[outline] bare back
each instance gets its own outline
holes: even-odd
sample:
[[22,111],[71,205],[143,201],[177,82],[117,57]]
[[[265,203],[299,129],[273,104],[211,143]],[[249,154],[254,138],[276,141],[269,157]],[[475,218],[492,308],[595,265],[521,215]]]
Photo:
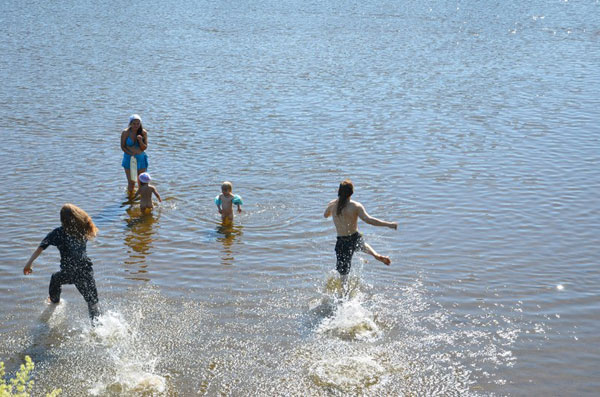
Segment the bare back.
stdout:
[[146,186],[141,186],[138,191],[138,192],[140,196],[140,208],[142,209],[149,208],[153,208],[152,195],[154,190],[153,186],[149,185],[144,185]]
[[362,204],[356,201],[350,200],[342,210],[340,215],[337,215],[338,198],[330,202],[327,207],[324,214],[325,217],[333,216],[333,220],[338,236],[348,236],[358,232],[357,222],[358,218],[371,225],[376,226],[383,226],[395,229],[397,229],[397,222],[387,222],[373,217],[368,214]]
[[338,199],[331,201],[327,209],[331,209],[331,213],[338,236],[348,236],[358,232],[358,219],[360,210],[362,206],[360,203],[350,200],[342,210],[340,215],[337,214]]

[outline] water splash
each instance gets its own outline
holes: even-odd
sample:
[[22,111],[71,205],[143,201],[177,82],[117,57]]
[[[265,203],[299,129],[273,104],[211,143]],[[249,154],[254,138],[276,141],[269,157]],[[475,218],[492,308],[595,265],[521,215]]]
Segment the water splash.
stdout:
[[98,342],[110,346],[123,340],[131,336],[132,331],[130,329],[129,325],[124,319],[121,313],[110,311],[105,312],[107,313],[101,315],[97,320],[96,327],[87,329],[83,336],[85,338],[89,339],[90,342]]
[[66,314],[68,311],[68,302],[63,297],[57,305],[46,300],[47,309],[45,309],[40,318],[41,322],[46,324],[51,329],[59,328],[63,327],[66,319]]
[[313,304],[311,308],[313,313],[322,315],[322,319],[315,330],[317,334],[332,335],[344,340],[351,340],[372,341],[381,336],[381,330],[376,322],[373,312],[367,307],[368,295],[361,290],[368,286],[362,285],[359,277],[350,277],[344,286],[338,276],[332,276],[327,280],[323,297],[320,305]]
[[[61,387],[67,395],[232,395],[239,393],[267,395],[303,395],[320,396],[357,394],[362,395],[476,395],[494,393],[504,381],[497,369],[514,364],[513,345],[525,329],[532,328],[532,324],[496,315],[492,308],[462,314],[439,305],[424,281],[418,280],[405,285],[379,283],[377,290],[361,278],[349,279],[348,296],[344,296],[336,277],[328,280],[315,279],[315,285],[325,286],[324,291],[302,291],[277,284],[275,279],[265,277],[260,280],[272,293],[258,302],[250,301],[244,290],[232,291],[220,301],[213,297],[210,302],[199,302],[192,299],[170,297],[151,284],[129,292],[126,300],[113,299],[108,292],[105,301],[106,310],[95,329],[91,328],[84,305],[75,305],[56,318],[62,326],[50,330],[45,326],[33,337],[39,344],[23,349],[36,360],[36,392],[43,393],[43,388]],[[309,306],[297,305],[299,301],[309,302]]]
[[378,338],[381,334],[380,327],[375,323],[373,313],[368,309],[364,307],[360,299],[355,298],[349,300],[343,301],[337,306],[332,316],[324,319],[318,328],[316,333],[333,335],[342,339],[353,340],[372,341]]
[[359,356],[355,357],[343,357],[338,359],[328,360],[322,360],[314,364],[310,369],[309,373],[315,384],[322,387],[333,388],[343,392],[358,392],[375,385],[379,383],[385,372],[384,368],[369,356]]
[[108,311],[99,317],[97,325],[93,328],[86,329],[81,337],[88,343],[94,343],[107,348],[106,354],[112,359],[114,372],[108,379],[96,382],[88,391],[91,395],[118,394],[126,394],[136,395],[140,393],[156,394],[166,392],[166,378],[155,373],[157,358],[152,356],[150,352],[137,348],[135,343],[138,336],[135,328],[126,321],[121,313],[113,311]]

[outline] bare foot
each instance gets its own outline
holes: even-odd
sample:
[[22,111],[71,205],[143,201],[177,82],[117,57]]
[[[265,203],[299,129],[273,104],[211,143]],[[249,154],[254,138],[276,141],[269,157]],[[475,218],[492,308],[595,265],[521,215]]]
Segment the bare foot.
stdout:
[[56,302],[56,303],[51,300],[50,297],[47,297],[46,302],[48,304],[57,304],[60,302]]
[[380,255],[376,257],[377,260],[383,263],[388,266],[392,265],[391,264],[391,261],[389,257]]

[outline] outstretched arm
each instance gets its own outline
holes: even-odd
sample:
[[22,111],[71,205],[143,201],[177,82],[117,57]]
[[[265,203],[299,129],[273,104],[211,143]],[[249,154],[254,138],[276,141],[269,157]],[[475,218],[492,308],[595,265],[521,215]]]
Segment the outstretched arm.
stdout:
[[156,196],[158,198],[159,202],[162,202],[162,200],[156,188],[153,188],[153,192]]
[[23,270],[23,274],[27,275],[32,273],[32,265],[36,258],[42,253],[44,249],[42,247],[38,246],[38,247],[31,256],[29,260],[27,262]]
[[387,222],[370,216],[366,211],[362,204],[358,204],[358,216],[365,222],[374,226],[383,226],[391,228],[396,230],[398,226],[396,222]]

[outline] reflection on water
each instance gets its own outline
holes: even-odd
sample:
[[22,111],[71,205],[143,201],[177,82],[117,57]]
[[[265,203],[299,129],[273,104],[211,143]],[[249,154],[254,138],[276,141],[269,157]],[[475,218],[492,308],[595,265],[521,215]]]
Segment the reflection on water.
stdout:
[[91,213],[93,221],[100,230],[103,230],[105,226],[106,226],[117,220],[122,214],[123,208],[132,205],[131,198],[125,201],[120,203],[113,203],[108,205],[104,207],[99,211],[95,213]]
[[160,215],[160,208],[155,208],[154,211],[142,211],[138,205],[129,207],[126,211],[127,216],[124,220],[126,224],[124,242],[128,249],[128,258],[123,262],[127,266],[131,266],[138,265],[137,269],[133,269],[125,270],[134,276],[129,278],[145,281],[149,281],[149,278],[141,276],[147,273],[147,266],[146,257],[152,253],[153,243],[153,236],[156,232],[154,224],[158,222]]
[[31,344],[25,350],[23,355],[29,355],[37,366],[38,365],[52,359],[52,352],[50,348],[54,346],[59,346],[62,342],[68,338],[69,329],[68,324],[65,320],[68,303],[63,297],[59,304],[55,304],[45,303],[46,307],[40,315],[37,323],[32,333]]
[[235,257],[234,259],[233,251],[232,247],[237,237],[242,235],[243,225],[236,225],[230,220],[223,220],[221,224],[217,226],[216,230],[218,235],[217,240],[223,244],[221,259],[221,265],[233,265]]

